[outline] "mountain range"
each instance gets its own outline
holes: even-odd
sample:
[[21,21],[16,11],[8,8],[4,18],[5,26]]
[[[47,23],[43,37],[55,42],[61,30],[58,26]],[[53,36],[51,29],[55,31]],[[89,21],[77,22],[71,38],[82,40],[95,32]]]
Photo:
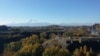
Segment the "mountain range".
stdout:
[[91,23],[62,23],[58,24],[50,23],[10,23],[12,24],[7,24],[7,26],[44,26],[55,25],[68,26],[81,26],[85,25],[89,26],[90,25],[94,25]]

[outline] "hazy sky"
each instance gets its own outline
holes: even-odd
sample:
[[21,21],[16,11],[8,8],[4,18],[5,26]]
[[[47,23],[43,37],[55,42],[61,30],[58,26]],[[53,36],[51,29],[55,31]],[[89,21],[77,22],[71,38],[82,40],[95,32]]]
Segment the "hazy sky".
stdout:
[[40,22],[57,23],[99,23],[100,21],[100,0],[0,0],[0,24],[16,23],[24,23],[31,22],[35,23]]

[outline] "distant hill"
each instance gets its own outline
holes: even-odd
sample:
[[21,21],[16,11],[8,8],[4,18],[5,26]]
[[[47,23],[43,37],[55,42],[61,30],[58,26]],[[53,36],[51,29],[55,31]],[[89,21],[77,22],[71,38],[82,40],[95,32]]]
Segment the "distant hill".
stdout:
[[54,25],[67,26],[81,26],[85,25],[89,26],[90,25],[94,25],[90,23],[62,23],[58,24],[48,23],[13,23],[11,24],[6,25],[9,26],[45,26]]
[[16,23],[12,24],[8,24],[7,26],[47,26],[52,24],[49,23]]

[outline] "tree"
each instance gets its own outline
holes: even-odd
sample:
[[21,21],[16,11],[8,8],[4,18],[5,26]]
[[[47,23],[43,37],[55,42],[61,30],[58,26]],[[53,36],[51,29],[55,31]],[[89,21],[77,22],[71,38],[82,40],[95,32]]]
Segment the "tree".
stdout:
[[84,44],[83,49],[84,54],[86,54],[88,50],[87,51],[87,46],[85,45]]
[[71,56],[71,55],[68,50],[67,50],[63,48],[61,48],[58,52],[57,56]]
[[[57,53],[59,49],[55,46],[51,46],[53,47],[46,48],[44,52],[43,51],[43,56],[56,56]],[[56,48],[57,48],[57,49],[56,50]]]
[[39,42],[39,39],[37,35],[33,35],[31,36],[30,36],[29,40],[27,42],[32,44],[35,43]]
[[91,56],[90,52],[86,52],[86,56]]
[[80,53],[79,49],[75,49],[75,52],[74,50],[73,56],[81,56]]
[[19,53],[15,55],[17,56],[31,56],[31,54],[32,44],[28,44],[30,45],[26,45],[17,52]]
[[21,40],[22,44],[22,46],[29,44],[32,44],[40,42],[39,41],[39,37],[38,36],[33,34],[32,36],[26,38]]
[[40,32],[40,37],[41,39],[45,39],[46,37],[46,32],[42,32],[41,34]]
[[56,34],[52,33],[50,35],[49,33],[49,38],[55,38],[56,36]]
[[17,52],[13,55],[15,56],[40,56],[42,52],[42,49],[40,44],[38,43],[33,44],[35,45],[30,44],[26,45]]
[[67,31],[69,32],[64,32],[63,35],[63,37],[73,37],[73,32],[71,31]]
[[35,43],[32,48],[32,50],[31,55],[34,56],[41,56],[43,51],[43,46],[42,48],[41,44],[37,43]]
[[80,54],[81,56],[85,56],[85,54],[83,52],[83,47],[80,47],[79,50],[80,50]]
[[20,49],[21,45],[21,43],[19,42],[12,42],[8,44],[6,48],[7,48],[8,52],[9,51],[15,52]]
[[44,52],[43,51],[43,56],[71,56],[68,50],[67,50],[63,48],[61,48],[57,46],[51,46],[53,47],[46,48]]

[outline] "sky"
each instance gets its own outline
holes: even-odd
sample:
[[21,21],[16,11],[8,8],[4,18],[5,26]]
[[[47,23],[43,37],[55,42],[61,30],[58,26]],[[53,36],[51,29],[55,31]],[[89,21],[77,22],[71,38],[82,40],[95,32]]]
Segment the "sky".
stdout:
[[4,24],[17,23],[38,23],[42,22],[53,23],[61,24],[59,23],[100,23],[100,0],[0,0],[0,25]]

